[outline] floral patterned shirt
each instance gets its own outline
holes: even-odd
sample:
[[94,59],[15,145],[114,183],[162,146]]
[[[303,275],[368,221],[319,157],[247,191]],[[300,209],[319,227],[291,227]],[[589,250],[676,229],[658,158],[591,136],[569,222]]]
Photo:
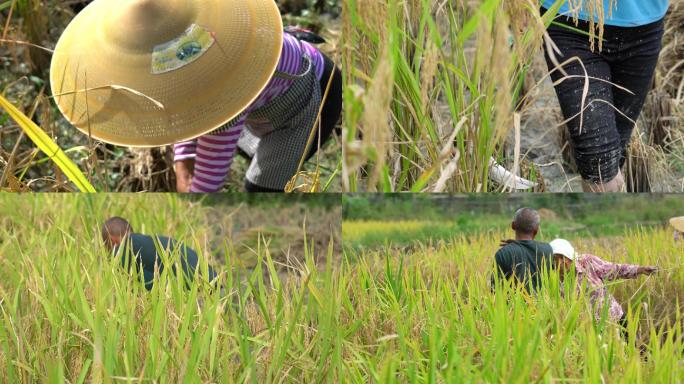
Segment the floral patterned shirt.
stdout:
[[575,266],[577,274],[577,279],[578,289],[581,289],[584,282],[589,289],[590,301],[595,311],[595,318],[600,321],[603,311],[603,305],[609,305],[608,313],[609,319],[613,321],[619,321],[624,314],[622,307],[613,296],[609,293],[605,283],[613,280],[622,279],[632,279],[637,277],[639,265],[621,264],[616,264],[603,260],[596,256],[589,254],[583,254],[578,256],[575,262]]

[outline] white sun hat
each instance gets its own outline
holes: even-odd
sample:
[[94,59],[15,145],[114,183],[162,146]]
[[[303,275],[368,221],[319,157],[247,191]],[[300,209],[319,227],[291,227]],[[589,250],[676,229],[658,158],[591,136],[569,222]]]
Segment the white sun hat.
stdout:
[[553,251],[553,254],[558,254],[562,255],[571,260],[575,260],[577,255],[573,247],[570,242],[564,239],[556,239],[552,241],[551,240],[550,245]]

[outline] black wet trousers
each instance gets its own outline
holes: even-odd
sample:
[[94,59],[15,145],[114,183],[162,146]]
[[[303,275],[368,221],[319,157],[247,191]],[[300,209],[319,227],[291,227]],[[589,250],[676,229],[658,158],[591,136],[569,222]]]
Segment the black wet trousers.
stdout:
[[[324,96],[331,76],[333,76],[329,92],[324,104],[320,119],[320,140],[321,146],[327,142],[335,128],[340,118],[342,109],[342,74],[339,68],[335,68],[333,61],[324,54],[324,70],[320,81],[321,95]],[[262,187],[246,181],[244,186],[248,192],[284,192],[281,190],[274,190]],[[313,140],[311,148],[306,158],[307,162],[318,150],[319,135],[318,130]],[[333,74],[333,67],[335,70]]]
[[[651,87],[658,58],[661,49],[664,30],[663,20],[642,26],[628,27],[605,26],[603,49],[598,53],[598,41],[595,42],[595,51],[591,51],[589,36],[564,27],[566,26],[588,32],[590,23],[581,21],[577,27],[571,19],[559,15],[555,20],[564,26],[552,25],[547,31],[560,52],[555,54],[558,63],[562,64],[572,58],[579,58],[582,64],[575,60],[561,66],[569,76],[579,76],[567,78],[554,87],[572,140],[575,160],[582,178],[597,183],[605,183],[612,180],[624,164],[627,150],[636,121],[641,112],[647,95]],[[550,75],[554,83],[565,77],[558,69]],[[590,77],[587,98],[582,102],[586,76]],[[550,72],[555,67],[546,51],[546,59]]]

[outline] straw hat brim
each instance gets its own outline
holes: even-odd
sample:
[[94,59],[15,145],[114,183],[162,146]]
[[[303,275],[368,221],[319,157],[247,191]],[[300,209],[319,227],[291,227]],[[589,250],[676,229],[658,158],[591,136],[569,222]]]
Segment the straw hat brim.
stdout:
[[[83,132],[107,143],[136,147],[155,147],[192,139],[215,130],[240,114],[256,99],[270,81],[279,61],[283,42],[283,27],[279,10],[273,0],[95,0],[73,19],[58,41],[52,60],[50,77],[52,92],[59,109],[69,122]],[[191,49],[182,52],[178,46],[192,39]],[[168,59],[172,60],[169,68],[159,65]]]
[[670,225],[673,227],[678,231],[684,233],[684,216],[680,216],[682,217],[675,217],[670,219]]

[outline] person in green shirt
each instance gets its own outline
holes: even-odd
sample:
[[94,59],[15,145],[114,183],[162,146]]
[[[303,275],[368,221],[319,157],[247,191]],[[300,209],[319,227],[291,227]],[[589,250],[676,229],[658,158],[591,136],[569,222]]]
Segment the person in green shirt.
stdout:
[[[180,255],[179,263],[182,271],[182,275],[188,282],[193,280],[198,274],[199,257],[196,251],[177,241],[168,237],[159,235],[151,236],[135,233],[128,221],[120,217],[112,217],[105,222],[101,230],[102,238],[107,249],[115,255],[121,255],[121,264],[123,268],[129,271],[135,266],[137,271],[143,274],[145,288],[150,291],[154,285],[155,269],[161,274],[165,267],[159,250],[163,250],[166,254],[171,255],[178,251]],[[207,275],[209,282],[215,281],[217,275],[212,268],[208,265]],[[178,276],[176,265],[171,266],[174,275]]]
[[523,284],[526,290],[531,293],[539,288],[541,281],[540,271],[544,266],[551,267],[551,257],[553,253],[551,246],[547,243],[535,241],[540,225],[540,215],[536,210],[529,208],[521,208],[515,214],[511,226],[515,234],[515,239],[502,241],[502,247],[495,253],[496,269],[498,279],[512,279],[518,283]]

